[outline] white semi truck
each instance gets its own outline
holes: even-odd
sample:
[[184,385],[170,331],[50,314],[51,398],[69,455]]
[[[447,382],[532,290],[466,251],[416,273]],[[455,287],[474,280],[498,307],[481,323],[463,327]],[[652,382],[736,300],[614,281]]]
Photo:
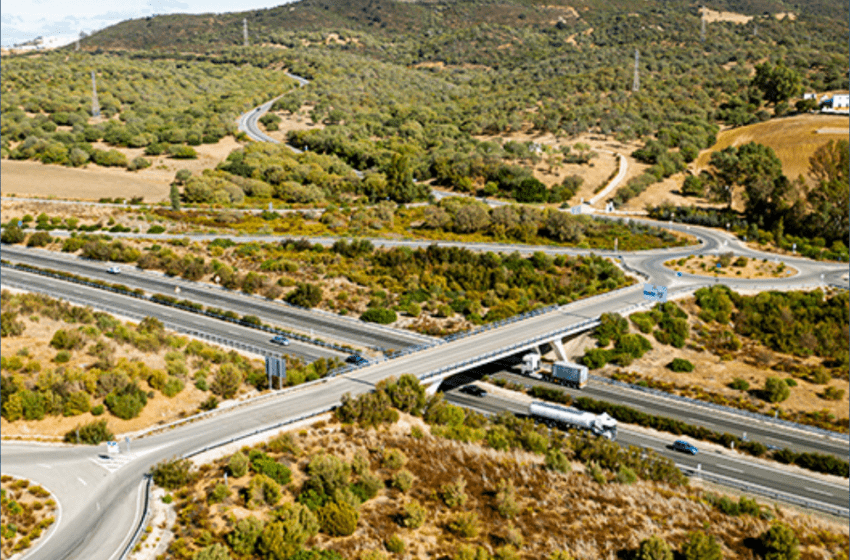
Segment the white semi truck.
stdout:
[[610,440],[615,440],[617,435],[617,420],[611,417],[606,413],[596,414],[562,406],[538,401],[533,401],[529,406],[530,414],[533,418],[550,426],[569,429],[574,428],[591,431],[594,435],[605,437]]

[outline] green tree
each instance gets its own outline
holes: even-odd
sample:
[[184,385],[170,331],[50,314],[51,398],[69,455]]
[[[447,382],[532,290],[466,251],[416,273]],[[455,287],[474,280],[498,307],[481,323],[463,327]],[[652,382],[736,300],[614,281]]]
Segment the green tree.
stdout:
[[735,186],[743,187],[745,192],[745,214],[750,221],[768,226],[778,219],[790,206],[789,196],[792,190],[789,182],[782,172],[782,164],[772,148],[754,142],[750,142],[738,147],[731,146],[719,152],[711,154],[710,163],[714,170],[714,188],[715,198],[726,200],[731,206],[731,193]]
[[152,468],[152,475],[154,483],[169,490],[176,490],[188,485],[194,480],[196,474],[191,471],[192,463],[187,459],[171,460],[163,460]]
[[791,98],[799,95],[802,88],[801,83],[801,76],[794,70],[786,66],[781,62],[775,66],[765,63],[756,66],[756,74],[752,81],[752,85],[761,90],[764,94],[765,99],[775,104],[787,101]]
[[688,539],[683,545],[681,551],[684,560],[722,560],[723,556],[721,546],[713,535],[708,535],[700,531],[689,533]]
[[789,527],[781,523],[775,523],[769,530],[762,534],[761,539],[764,550],[764,556],[765,560],[798,560],[800,557],[799,542],[793,530]]
[[847,209],[850,204],[850,170],[850,143],[846,140],[831,141],[817,149],[809,160],[809,175],[816,185],[806,194],[813,210],[808,220],[810,233],[824,237],[828,241],[840,240],[848,245],[847,233],[850,227]]
[[222,364],[214,375],[213,380],[210,386],[210,390],[217,395],[225,399],[229,399],[236,395],[243,381],[242,372],[231,364]]
[[311,536],[297,520],[293,519],[282,521],[273,522],[265,526],[260,537],[257,549],[269,560],[287,560],[293,555],[300,551],[304,544]]
[[646,539],[641,542],[637,553],[636,560],[673,560],[673,553],[667,542],[657,536],[653,535],[648,539]]
[[177,183],[172,183],[170,187],[170,196],[169,194],[172,210],[179,211],[181,206],[180,193]]
[[359,517],[359,513],[354,507],[347,503],[330,502],[318,510],[318,515],[319,523],[323,532],[331,536],[347,536],[352,534],[356,530]]
[[265,525],[263,521],[257,518],[252,515],[237,522],[233,531],[227,535],[226,539],[231,548],[238,554],[245,555],[250,555],[254,553],[257,542],[261,535]]

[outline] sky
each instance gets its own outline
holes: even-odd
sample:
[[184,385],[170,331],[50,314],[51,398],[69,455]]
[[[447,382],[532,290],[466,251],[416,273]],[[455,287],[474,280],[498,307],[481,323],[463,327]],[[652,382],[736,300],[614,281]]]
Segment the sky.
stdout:
[[4,2],[0,14],[0,45],[9,46],[42,36],[67,38],[69,42],[79,36],[80,31],[90,33],[125,20],[161,14],[186,13],[218,13],[268,8],[284,4],[287,0],[98,0],[80,3],[63,0],[24,0],[17,2]]

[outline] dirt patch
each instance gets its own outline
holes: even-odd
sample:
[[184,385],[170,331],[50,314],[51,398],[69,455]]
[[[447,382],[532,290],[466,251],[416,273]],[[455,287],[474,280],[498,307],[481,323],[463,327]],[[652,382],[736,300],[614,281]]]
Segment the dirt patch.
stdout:
[[[214,168],[233,150],[242,145],[231,137],[225,137],[216,144],[205,144],[194,147],[199,157],[194,160],[177,160],[162,156],[144,156],[152,162],[152,167],[134,172],[129,172],[123,168],[110,168],[89,164],[83,168],[71,168],[31,161],[2,160],[3,195],[15,194],[27,196],[52,197],[67,199],[90,200],[121,197],[128,199],[135,196],[142,196],[145,202],[159,202],[168,198],[171,183],[177,170],[186,168],[195,173]],[[94,142],[93,147],[104,150],[115,149],[124,154],[128,160],[144,155],[144,148],[115,148],[100,142]]]
[[761,278],[770,279],[794,276],[799,271],[795,269],[773,261],[761,260],[743,257],[738,258],[732,257],[731,262],[736,264],[718,268],[717,264],[722,264],[720,257],[707,255],[699,255],[665,262],[664,265],[676,271],[696,275],[717,277],[726,276],[744,279],[757,279]]
[[713,10],[703,7],[702,12],[707,23],[722,22],[729,22],[741,24],[749,23],[753,18],[752,16],[748,16],[734,12],[718,11]]

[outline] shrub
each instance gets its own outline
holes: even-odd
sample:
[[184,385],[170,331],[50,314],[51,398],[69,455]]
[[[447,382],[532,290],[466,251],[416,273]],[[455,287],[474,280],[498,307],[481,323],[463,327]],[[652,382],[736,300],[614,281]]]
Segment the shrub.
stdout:
[[274,522],[266,525],[262,532],[258,542],[257,549],[266,560],[287,560],[302,549],[303,544],[312,536],[296,519],[288,519],[284,521]]
[[675,358],[666,366],[670,369],[675,372],[691,372],[695,369],[693,365],[689,360],[679,358]]
[[382,324],[389,324],[395,322],[397,318],[396,312],[390,309],[382,308],[368,308],[361,316],[361,320],[368,322],[372,322]]
[[264,522],[252,515],[237,522],[233,531],[227,535],[226,540],[235,553],[242,555],[250,555],[254,553],[257,542],[263,532]]
[[359,512],[349,504],[343,503],[330,502],[318,510],[318,515],[320,526],[323,532],[331,536],[347,536],[352,534],[356,530],[359,517]]
[[824,390],[823,397],[828,400],[841,400],[844,396],[845,390],[836,388],[838,387],[829,386]]
[[35,233],[31,235],[27,241],[27,247],[44,247],[53,240],[49,233],[44,231],[40,231]]
[[0,237],[0,243],[9,244],[15,244],[22,243],[26,237],[26,233],[20,228],[16,226],[5,226]]
[[252,509],[264,503],[270,506],[274,505],[281,499],[282,495],[279,485],[269,477],[262,474],[253,476],[246,489],[247,506]]
[[197,153],[192,147],[184,145],[173,145],[168,147],[168,153],[170,157],[177,159],[197,159]]
[[723,556],[721,546],[713,535],[707,535],[703,532],[697,531],[689,534],[688,539],[683,545],[681,551],[684,560],[722,560]]
[[622,484],[634,484],[637,480],[637,476],[633,469],[625,465],[621,465],[618,470],[617,477],[617,481]]
[[158,485],[169,490],[175,490],[187,486],[194,481],[195,475],[191,470],[192,464],[187,458],[180,460],[163,460],[152,468],[152,473],[153,481]]
[[223,399],[229,399],[236,395],[243,381],[242,375],[241,371],[236,368],[231,364],[222,364],[213,376],[213,380],[210,386],[211,391]]
[[290,304],[308,308],[312,308],[321,303],[323,297],[322,290],[319,286],[309,283],[298,283],[295,290],[291,292],[287,295],[286,300]]
[[82,426],[78,426],[65,434],[64,441],[70,443],[84,443],[92,445],[97,445],[104,441],[109,441],[114,439],[114,434],[108,429],[106,420],[101,420],[88,423]]
[[411,529],[417,529],[423,525],[425,520],[427,517],[427,510],[421,505],[419,501],[414,499],[404,505],[402,516],[404,526]]
[[741,391],[747,391],[751,385],[747,381],[741,378],[735,378],[729,385],[730,388],[735,389]]
[[394,474],[391,480],[391,485],[402,492],[407,492],[411,487],[414,481],[414,475],[406,469],[403,469]]
[[473,538],[477,537],[480,531],[478,514],[475,512],[462,512],[454,515],[449,522],[447,526],[450,532],[461,538]]
[[105,404],[112,414],[122,419],[126,420],[137,417],[148,401],[145,393],[139,390],[134,392],[120,393],[112,392],[107,395],[104,401]]
[[213,410],[217,408],[219,403],[218,399],[214,396],[210,395],[206,400],[202,401],[199,405],[199,409],[202,411],[208,411]]
[[65,350],[60,350],[54,357],[53,361],[57,363],[66,363],[70,361],[71,356],[69,352]]
[[571,463],[561,449],[553,447],[546,451],[544,465],[545,463],[546,468],[562,473],[567,473],[571,471]]
[[440,492],[440,496],[447,507],[452,508],[464,506],[468,498],[467,494],[465,493],[466,481],[463,477],[458,477],[455,482],[442,485]]
[[92,407],[90,411],[93,416],[99,416],[103,414],[105,410],[104,405],[100,404],[93,407]]
[[268,476],[274,480],[279,484],[283,485],[288,484],[291,480],[291,470],[285,465],[278,462],[274,459],[260,452],[252,451],[250,455],[251,466],[254,471]]
[[216,543],[197,551],[192,557],[192,560],[232,560],[228,548],[222,544]]
[[772,403],[781,402],[787,399],[790,395],[790,389],[784,381],[783,379],[776,377],[769,377],[765,383],[765,387],[763,392],[765,399]]
[[216,503],[220,503],[224,501],[230,495],[230,491],[227,485],[221,483],[217,483],[215,487],[211,489],[208,495],[208,502],[212,504]]
[[166,396],[170,398],[175,396],[184,389],[184,384],[182,380],[177,377],[173,376],[169,376],[166,383],[162,389],[162,393]]
[[673,560],[673,553],[666,541],[654,535],[647,539],[643,540],[640,544],[636,558],[636,560]]
[[508,519],[515,517],[519,512],[519,506],[516,500],[516,489],[512,482],[501,479],[497,486],[495,500],[496,509],[501,516]]
[[385,542],[385,546],[388,551],[396,554],[400,554],[404,552],[405,548],[405,544],[404,540],[400,537],[398,535],[394,534]]
[[402,468],[407,463],[407,458],[401,450],[394,448],[390,449],[385,449],[383,453],[383,466],[391,470],[397,470]]
[[228,469],[231,475],[238,478],[244,476],[247,472],[249,464],[249,459],[240,451],[236,451],[230,458],[228,462]]
[[761,540],[764,551],[764,556],[765,560],[798,560],[800,557],[799,542],[793,530],[784,524],[776,523],[767,531],[761,535]]
[[63,415],[68,417],[82,414],[89,411],[91,408],[89,394],[83,391],[79,391],[70,394],[64,404]]

